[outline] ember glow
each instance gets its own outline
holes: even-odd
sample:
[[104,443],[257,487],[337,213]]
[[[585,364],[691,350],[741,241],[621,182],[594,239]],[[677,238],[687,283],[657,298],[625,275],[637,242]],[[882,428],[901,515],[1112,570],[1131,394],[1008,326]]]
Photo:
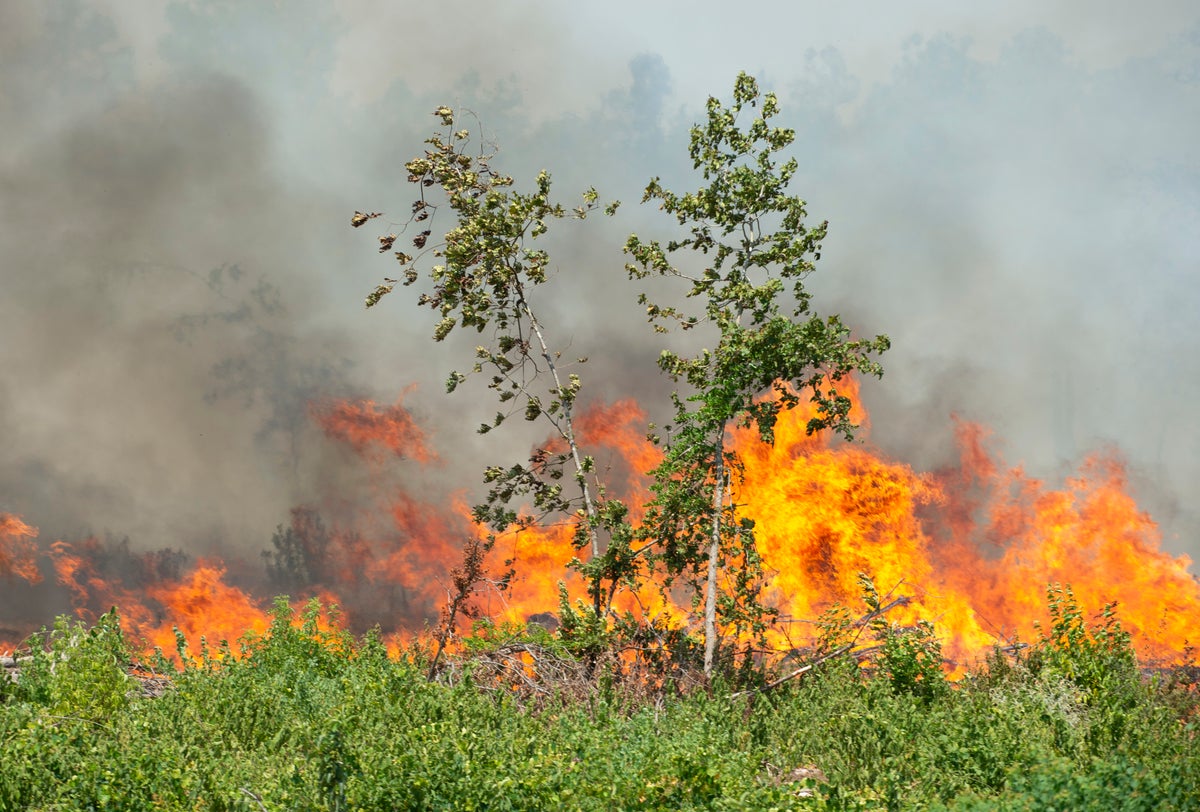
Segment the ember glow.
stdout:
[[[1112,601],[1140,656],[1156,663],[1176,659],[1197,637],[1200,589],[1189,559],[1164,553],[1157,525],[1131,498],[1123,465],[1114,453],[1092,455],[1056,490],[989,452],[987,430],[973,423],[955,422],[960,461],[944,470],[922,473],[877,453],[865,442],[847,443],[805,435],[809,413],[802,407],[780,416],[774,445],[762,444],[750,430],[734,430],[730,438],[745,462],[745,477],[734,486],[734,499],[754,522],[765,571],[764,597],[782,616],[772,640],[782,649],[806,644],[815,618],[835,604],[860,607],[858,575],[866,572],[881,591],[914,598],[892,618],[898,622],[933,621],[951,661],[968,662],[994,644],[1035,638],[1035,622],[1046,620],[1046,587],[1054,583],[1070,584],[1089,614]],[[374,472],[401,465],[402,476],[382,477],[367,496],[340,500],[327,518],[310,506],[297,507],[260,562],[187,561],[178,552],[137,553],[92,539],[36,546],[37,530],[16,516],[0,513],[0,577],[37,584],[44,570],[55,577],[37,588],[60,590],[75,613],[86,620],[116,605],[131,641],[173,652],[176,626],[194,646],[202,635],[212,644],[267,629],[270,596],[286,592],[296,605],[312,595],[340,605],[351,631],[375,627],[406,640],[435,620],[467,534],[486,532],[470,523],[466,496],[454,493],[435,505],[403,489],[404,477],[419,477],[423,466],[439,463],[418,425],[400,403],[382,409],[366,400],[314,406],[312,416],[330,438],[347,446]],[[515,578],[480,591],[477,609],[498,620],[518,622],[557,609],[560,582],[573,598],[585,599],[584,584],[567,563],[578,554],[570,521],[501,535],[492,554],[492,572],[515,569]],[[649,494],[645,472],[658,463],[661,451],[644,438],[646,417],[634,401],[595,406],[579,416],[579,434],[609,480],[629,500],[635,519]],[[615,607],[686,623],[686,611],[650,587],[641,594],[618,593]],[[866,425],[868,416],[856,404],[855,421]]]

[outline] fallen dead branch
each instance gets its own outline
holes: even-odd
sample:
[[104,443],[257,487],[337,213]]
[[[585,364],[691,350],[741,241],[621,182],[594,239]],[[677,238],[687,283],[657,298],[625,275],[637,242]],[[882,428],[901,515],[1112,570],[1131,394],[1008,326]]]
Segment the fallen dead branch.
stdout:
[[764,770],[771,784],[775,786],[789,785],[794,787],[793,794],[797,797],[805,798],[812,797],[815,793],[814,785],[828,783],[828,779],[824,771],[814,764],[803,765],[787,770],[776,766],[769,762],[764,762]]
[[171,675],[160,673],[151,667],[134,661],[125,672],[138,683],[138,695],[148,698],[158,698],[165,694],[172,684]]
[[906,606],[910,604],[912,600],[912,596],[901,596],[864,615],[853,623],[854,628],[864,629],[874,620],[885,615],[894,608]]
[[856,648],[863,631],[870,627],[871,623],[896,608],[908,605],[913,599],[909,596],[901,596],[864,615],[850,624],[857,631],[849,642],[810,660],[800,667],[783,676],[757,687],[735,692],[730,697],[735,699],[768,691],[802,676],[825,662],[842,657],[849,657],[860,660],[879,650],[879,646]]
[[848,654],[852,649],[853,645],[846,645],[832,651],[812,661],[784,676],[758,687],[735,692],[730,696],[734,699],[770,690],[803,675],[826,661]]
[[518,694],[543,695],[570,685],[579,683],[586,678],[586,663],[551,651],[540,645],[524,642],[511,642],[456,663],[453,669],[447,668],[446,676],[451,682],[460,668],[469,665],[472,681],[490,689],[504,689]]

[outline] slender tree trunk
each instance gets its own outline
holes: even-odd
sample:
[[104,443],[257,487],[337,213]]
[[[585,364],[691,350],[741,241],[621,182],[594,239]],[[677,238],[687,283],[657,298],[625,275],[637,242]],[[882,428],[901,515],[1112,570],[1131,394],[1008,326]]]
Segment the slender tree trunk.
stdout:
[[716,624],[717,581],[724,501],[725,497],[725,466],[724,455],[725,421],[719,425],[716,440],[713,504],[713,517],[708,559],[704,622],[705,649],[704,660],[704,671],[706,678],[711,679],[717,641]]
[[[600,555],[598,534],[594,524],[597,512],[591,494],[578,445],[576,441],[573,424],[573,404],[569,398],[562,398],[563,406],[563,419],[560,431],[570,451],[582,492],[588,525],[588,536],[593,560]],[[546,342],[540,325],[527,303],[522,299],[521,306],[529,319],[531,328],[538,340],[542,355],[552,376],[557,390],[561,393],[563,388],[557,366]],[[598,615],[602,609],[600,576],[597,575],[591,587],[595,611]]]

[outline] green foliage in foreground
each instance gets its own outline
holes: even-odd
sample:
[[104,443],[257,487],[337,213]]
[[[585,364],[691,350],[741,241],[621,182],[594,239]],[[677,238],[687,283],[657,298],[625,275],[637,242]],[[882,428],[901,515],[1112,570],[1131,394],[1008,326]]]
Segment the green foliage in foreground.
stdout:
[[1068,590],[1052,591],[1052,622],[1029,652],[1015,661],[999,654],[955,688],[939,687],[934,676],[911,679],[928,650],[923,631],[906,643],[888,629],[892,642],[866,670],[846,658],[831,659],[801,678],[764,693],[650,691],[610,672],[531,698],[488,676],[485,664],[499,649],[479,645],[456,661],[454,684],[426,681],[419,653],[396,660],[372,637],[362,642],[318,629],[316,606],[298,620],[282,602],[268,635],[209,653],[174,678],[162,697],[141,696],[125,672],[129,658],[114,616],[105,616],[92,630],[61,621],[15,683],[0,686],[0,810],[151,809],[341,810],[368,809],[705,809],[1180,810],[1200,808],[1200,774],[1194,694],[1167,680],[1146,680],[1138,673],[1125,637],[1109,615],[1094,625],[1082,618]]

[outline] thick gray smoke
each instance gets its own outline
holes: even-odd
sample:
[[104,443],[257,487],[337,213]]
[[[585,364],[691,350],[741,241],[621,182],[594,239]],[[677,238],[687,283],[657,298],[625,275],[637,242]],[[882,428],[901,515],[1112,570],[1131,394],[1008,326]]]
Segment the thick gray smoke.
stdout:
[[492,413],[478,398],[445,398],[439,386],[460,353],[430,343],[431,320],[400,292],[364,314],[362,298],[393,267],[347,219],[356,208],[403,214],[410,199],[401,164],[421,146],[438,102],[473,109],[500,144],[506,169],[519,177],[546,166],[565,199],[592,184],[627,203],[615,220],[564,229],[548,319],[578,354],[591,356],[586,380],[597,397],[662,394],[652,363],[660,346],[639,315],[618,248],[629,231],[662,234],[671,223],[635,205],[649,176],[687,187],[686,128],[703,113],[694,76],[729,66],[706,92],[726,97],[738,67],[758,72],[781,96],[802,167],[797,184],[815,218],[833,223],[823,263],[812,281],[819,310],[839,313],[864,333],[888,332],[894,343],[883,382],[869,388],[874,443],[919,467],[952,460],[950,413],[990,424],[1007,460],[1054,480],[1092,449],[1115,443],[1130,461],[1137,493],[1166,529],[1168,549],[1200,553],[1200,522],[1191,485],[1200,478],[1200,436],[1189,414],[1200,393],[1200,153],[1200,29],[1196,15],[1177,12],[1178,34],[1130,30],[1128,47],[1096,59],[1094,41],[1123,43],[1119,29],[1078,40],[1006,19],[1003,34],[958,39],[978,27],[926,9],[900,33],[786,42],[769,55],[753,42],[734,42],[715,60],[688,49],[664,19],[662,49],[649,37],[622,34],[553,4],[455,5],[385,11],[363,2],[266,4],[158,2],[97,4],[56,0],[0,6],[0,511],[17,513],[50,538],[109,532],[145,546],[257,554],[294,504],[346,500],[371,487],[370,479],[312,425],[308,404],[327,398],[370,396],[391,403],[412,383],[405,401],[429,430],[443,463],[411,475],[435,492],[477,486],[479,466],[518,454],[527,437],[501,450],[465,431]]

